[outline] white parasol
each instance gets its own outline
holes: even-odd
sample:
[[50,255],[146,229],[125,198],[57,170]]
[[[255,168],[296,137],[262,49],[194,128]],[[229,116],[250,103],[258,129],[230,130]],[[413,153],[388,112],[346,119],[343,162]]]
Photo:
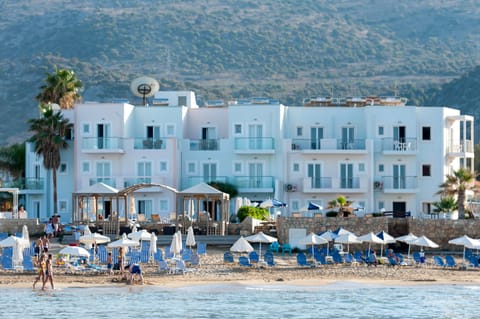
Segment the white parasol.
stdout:
[[403,242],[408,244],[408,258],[410,258],[410,250],[411,242],[417,239],[418,237],[411,233],[409,233],[409,234],[395,238],[397,242],[398,241]]
[[358,237],[354,234],[349,232],[342,235],[340,235],[333,240],[337,243],[347,244],[347,252],[349,252],[349,245],[352,244],[362,243],[362,241],[358,239]]
[[94,263],[95,261],[95,257],[96,245],[110,242],[110,238],[106,236],[102,235],[98,233],[91,233],[81,236],[80,235],[79,242],[81,243],[89,245],[94,245],[94,249],[93,250],[94,253],[93,258]]
[[139,242],[127,238],[127,235],[124,233],[120,239],[113,242],[110,242],[107,246],[111,248],[117,248],[124,247],[122,248],[130,247],[134,247],[139,246]]
[[368,252],[368,256],[370,256],[371,246],[372,243],[381,244],[383,244],[383,240],[376,235],[372,232],[369,233],[364,235],[357,238],[363,242],[367,242],[369,243]]
[[89,258],[90,254],[85,248],[77,246],[67,246],[63,248],[58,252],[61,254],[73,256],[85,257]]
[[193,227],[191,226],[190,225],[187,231],[186,243],[187,244],[185,245],[190,247],[190,250],[193,246],[197,245],[196,244]]
[[157,251],[157,237],[153,231],[150,235],[150,240],[149,255],[151,259],[153,259],[155,254]]
[[300,239],[299,243],[302,244],[309,245],[313,246],[311,248],[311,254],[313,258],[314,256],[314,247],[315,245],[328,244],[328,240],[320,236],[315,234],[316,233],[311,232],[304,238]]
[[242,236],[230,247],[230,251],[232,252],[241,253],[248,253],[254,250],[254,249],[246,239]]
[[253,235],[244,238],[250,242],[259,243],[259,255],[261,258],[261,251],[262,243],[271,243],[277,241],[278,241],[278,239],[274,237],[267,235],[262,232],[260,232]]
[[18,266],[22,264],[23,260],[23,240],[19,237],[14,236],[12,235],[1,241],[0,242],[0,247],[12,247],[12,262],[14,266]]
[[465,252],[466,248],[477,249],[480,247],[480,240],[471,238],[469,236],[465,235],[448,241],[449,244],[451,244],[463,246],[463,260],[465,263]]
[[382,231],[376,234],[376,235],[383,240],[381,251],[381,256],[383,256],[383,248],[384,244],[388,244],[395,243],[396,241],[396,239],[392,236],[386,232],[384,231]]
[[333,232],[329,230],[328,230],[323,233],[319,235],[321,237],[327,240],[327,257],[329,254],[329,242],[334,240],[334,239],[339,236]]

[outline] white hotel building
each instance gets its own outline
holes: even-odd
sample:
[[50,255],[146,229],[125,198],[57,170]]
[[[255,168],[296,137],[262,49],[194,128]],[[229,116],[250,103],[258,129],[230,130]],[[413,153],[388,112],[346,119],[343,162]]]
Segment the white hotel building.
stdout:
[[[431,107],[367,105],[359,107],[351,106],[285,106],[274,100],[254,99],[204,107],[197,107],[195,93],[188,91],[163,92],[159,91],[149,106],[136,106],[123,101],[116,103],[88,102],[76,105],[73,110],[63,110],[64,116],[74,124],[74,134],[69,149],[63,152],[61,165],[58,172],[58,206],[62,221],[70,221],[72,214],[72,193],[85,189],[98,182],[103,182],[119,190],[140,182],[161,183],[182,191],[201,182],[219,181],[236,185],[240,196],[256,201],[275,198],[289,204],[284,214],[300,211],[311,202],[326,207],[328,202],[342,195],[368,213],[384,211],[410,212],[413,217],[421,217],[431,210],[430,203],[438,200],[436,193],[446,174],[463,167],[473,169],[474,147],[473,140],[474,118],[448,107]],[[28,180],[45,180],[42,189],[24,190],[26,207],[30,218],[47,219],[53,212],[51,187],[44,186],[51,183],[40,158],[33,153],[31,145],[27,145],[27,160],[26,175]],[[166,218],[178,208],[174,193],[158,188],[146,188],[135,192],[136,213],[143,213],[147,219],[154,213]],[[99,204],[98,210],[107,217],[113,206],[106,201]]]

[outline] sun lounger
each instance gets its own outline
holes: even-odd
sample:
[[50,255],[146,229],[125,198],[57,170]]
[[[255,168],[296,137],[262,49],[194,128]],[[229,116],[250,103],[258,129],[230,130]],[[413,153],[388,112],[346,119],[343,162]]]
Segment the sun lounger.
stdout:
[[244,256],[240,256],[239,259],[239,265],[243,267],[253,267],[253,264],[251,264],[249,259],[248,258]]

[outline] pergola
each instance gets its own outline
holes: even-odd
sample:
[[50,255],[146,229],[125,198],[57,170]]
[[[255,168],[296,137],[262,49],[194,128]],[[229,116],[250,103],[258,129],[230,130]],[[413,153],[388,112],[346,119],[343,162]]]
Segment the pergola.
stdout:
[[[219,235],[225,235],[229,218],[229,194],[221,192],[221,191],[205,183],[201,183],[178,193],[180,210],[181,213],[179,217],[177,212],[176,220],[178,229],[178,223],[181,222],[183,226],[189,225],[204,223],[207,228],[207,235],[212,227],[217,234],[217,226],[219,231]],[[203,212],[201,209],[202,202],[206,208]],[[195,213],[195,206],[197,211]]]

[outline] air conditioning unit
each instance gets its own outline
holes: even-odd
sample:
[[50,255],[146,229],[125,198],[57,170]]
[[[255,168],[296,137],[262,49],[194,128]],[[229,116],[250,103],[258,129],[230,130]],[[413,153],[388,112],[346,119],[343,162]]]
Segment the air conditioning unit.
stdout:
[[286,190],[289,192],[295,192],[297,189],[296,185],[291,184],[287,184],[286,186]]

